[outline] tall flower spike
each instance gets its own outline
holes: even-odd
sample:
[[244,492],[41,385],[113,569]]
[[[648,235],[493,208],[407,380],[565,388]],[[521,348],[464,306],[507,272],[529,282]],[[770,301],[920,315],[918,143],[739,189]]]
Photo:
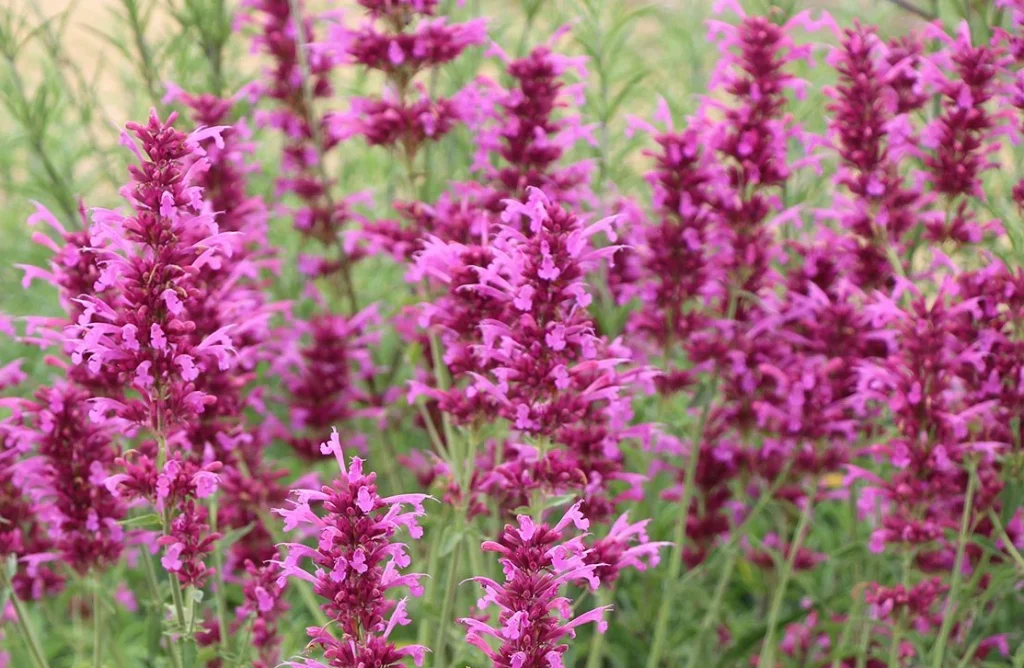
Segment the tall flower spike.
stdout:
[[25,401],[0,398],[0,410],[10,411],[10,415],[0,418],[0,519],[0,559],[17,558],[19,566],[13,577],[14,593],[23,600],[35,599],[61,591],[65,579],[51,566],[60,556],[54,541],[44,522],[46,515],[50,514],[50,506],[33,495],[27,483],[33,478],[39,479],[43,473],[40,460],[20,461],[31,448],[33,434],[25,425]]
[[[594,198],[588,187],[594,162],[587,160],[568,165],[559,164],[565,154],[581,139],[594,145],[594,126],[582,124],[581,116],[561,111],[579,103],[581,85],[567,86],[564,76],[573,69],[581,80],[587,79],[583,57],[570,57],[556,53],[549,44],[534,48],[526,57],[510,60],[497,46],[493,47],[506,62],[507,72],[516,85],[505,91],[487,78],[479,80],[477,94],[485,111],[469,122],[477,136],[477,152],[474,166],[484,177],[482,185],[468,184],[462,187],[486,210],[498,215],[503,209],[503,200],[507,198],[521,199],[530,187],[540,188],[553,198],[574,206]],[[491,165],[495,156],[498,164]]]
[[233,233],[221,233],[211,213],[204,212],[201,189],[194,181],[208,166],[199,142],[214,136],[220,145],[220,127],[200,129],[187,136],[173,128],[174,113],[164,122],[153,111],[147,125],[132,123],[127,126],[142,144],[141,150],[126,133],[122,136],[140,162],[130,167],[133,182],[122,191],[134,211],[128,217],[111,210],[97,209],[93,211],[92,244],[110,246],[102,252],[101,273],[94,290],[109,288],[117,297],[115,304],[93,293],[80,296],[85,311],[67,333],[73,361],[95,372],[117,373],[126,394],[119,400],[99,400],[93,404],[93,414],[98,420],[112,412],[122,419],[161,431],[201,414],[217,397],[197,390],[194,382],[208,367],[230,368],[233,351],[227,325],[197,341],[192,335],[196,325],[186,306],[202,289],[193,278],[208,264],[232,252]]
[[[324,663],[308,659],[290,665],[347,668],[360,665],[399,666],[409,656],[420,666],[427,649],[418,645],[397,646],[389,637],[396,626],[409,624],[404,599],[397,603],[386,596],[391,589],[405,588],[414,596],[421,595],[420,574],[401,574],[411,562],[405,545],[394,540],[403,526],[414,539],[423,535],[416,519],[423,515],[424,494],[404,494],[382,498],[377,491],[375,473],[363,473],[363,460],[354,456],[346,468],[339,435],[335,429],[328,442],[321,445],[323,453],[337,458],[340,475],[319,490],[295,489],[290,507],[274,511],[284,518],[284,531],[307,530],[318,536],[316,548],[299,543],[286,543],[279,546],[287,549],[278,583],[282,584],[289,577],[305,580],[313,585],[314,592],[325,600],[321,607],[342,636],[335,638],[328,629],[309,628],[310,644],[323,650]],[[311,504],[321,506],[325,513],[321,517],[313,512]],[[306,559],[312,564],[313,573],[300,566]]]
[[852,237],[846,245],[851,259],[851,279],[863,289],[891,284],[894,271],[890,258],[891,250],[902,251],[904,237],[918,222],[920,192],[904,185],[897,160],[890,148],[889,127],[894,121],[895,112],[888,101],[891,96],[889,82],[894,73],[883,58],[883,47],[874,30],[857,25],[843,32],[841,45],[829,53],[828,62],[836,68],[839,75],[838,86],[827,91],[834,101],[828,106],[834,117],[829,126],[833,145],[842,160],[834,180],[849,192],[849,196],[837,196],[835,204],[826,214],[835,216]]
[[119,522],[126,516],[126,505],[102,485],[117,456],[110,426],[105,424],[95,425],[88,417],[88,392],[67,383],[58,383],[52,387],[40,389],[35,396],[37,400],[28,411],[32,425],[24,434],[34,442],[39,467],[33,491],[50,509],[49,518],[54,545],[62,560],[82,576],[93,568],[107,568],[118,560],[124,547],[124,532]]
[[342,425],[348,444],[355,444],[365,449],[362,439],[356,442],[352,421],[361,418],[379,418],[383,412],[374,403],[369,384],[376,371],[369,346],[377,342],[379,335],[374,329],[379,320],[372,306],[350,317],[328,314],[318,314],[306,321],[297,321],[283,331],[287,336],[272,367],[281,377],[286,391],[291,423],[281,430],[281,436],[301,457],[317,460],[322,454],[319,445],[329,435],[333,425]]
[[[485,654],[496,668],[564,668],[563,656],[569,647],[561,641],[575,637],[575,628],[587,623],[597,623],[599,632],[604,632],[608,626],[602,617],[612,606],[599,607],[577,616],[573,615],[573,602],[562,595],[563,586],[571,584],[586,584],[596,590],[600,582],[596,573],[600,565],[586,563],[589,551],[585,549],[582,535],[564,539],[571,525],[583,532],[589,528],[589,522],[580,511],[581,502],[576,502],[553,528],[523,515],[518,516],[518,527],[506,525],[498,541],[485,541],[482,550],[499,553],[506,581],[499,583],[485,577],[471,578],[485,590],[479,604],[480,608],[497,607],[499,628],[494,628],[477,619],[467,618],[460,620],[468,628],[466,640]],[[500,644],[496,650],[491,642]]]

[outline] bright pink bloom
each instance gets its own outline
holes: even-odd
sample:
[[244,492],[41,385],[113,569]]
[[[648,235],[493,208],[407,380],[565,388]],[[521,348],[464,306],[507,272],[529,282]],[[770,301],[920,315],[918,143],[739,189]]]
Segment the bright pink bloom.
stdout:
[[[499,583],[484,577],[472,578],[485,590],[479,604],[481,608],[497,607],[499,628],[495,628],[471,617],[460,621],[468,627],[466,640],[486,654],[494,666],[504,668],[565,668],[561,656],[569,649],[562,640],[575,637],[575,628],[587,623],[596,622],[600,633],[608,627],[602,616],[612,606],[602,606],[574,617],[571,600],[561,595],[565,585],[586,583],[593,589],[598,588],[597,564],[587,563],[589,554],[580,535],[567,539],[563,538],[571,523],[580,531],[588,530],[589,522],[580,511],[580,505],[577,501],[556,525],[539,524],[523,514],[518,517],[518,528],[507,524],[497,542],[485,541],[482,549],[499,553],[506,581]],[[496,641],[500,646],[495,650],[490,640]]]
[[[312,582],[314,592],[326,600],[321,606],[341,635],[340,640],[331,635],[328,629],[310,628],[311,644],[322,648],[327,666],[347,668],[373,658],[381,666],[398,665],[406,655],[416,658],[418,664],[426,650],[419,646],[397,647],[387,639],[395,624],[409,624],[403,601],[398,603],[387,597],[389,589],[407,588],[413,596],[421,595],[420,574],[401,574],[411,561],[404,545],[393,540],[403,526],[414,539],[423,535],[416,519],[424,514],[422,503],[427,497],[422,494],[404,494],[383,498],[377,493],[376,473],[363,473],[363,460],[354,456],[347,467],[337,431],[321,446],[324,454],[334,454],[341,474],[319,490],[295,489],[290,507],[275,511],[284,518],[284,531],[309,530],[318,538],[316,548],[299,543],[286,543],[287,555],[281,565],[280,585],[290,576]],[[312,511],[312,503],[322,507],[326,513],[321,517]],[[300,566],[308,558],[314,569],[311,573]],[[319,665],[309,661],[296,665]]]

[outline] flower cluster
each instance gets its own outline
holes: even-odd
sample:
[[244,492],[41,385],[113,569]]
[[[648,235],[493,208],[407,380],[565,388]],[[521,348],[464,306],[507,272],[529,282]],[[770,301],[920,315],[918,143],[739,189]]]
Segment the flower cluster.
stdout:
[[483,43],[486,38],[486,24],[481,18],[461,24],[449,24],[444,17],[426,18],[434,14],[435,6],[401,0],[396,2],[368,7],[369,20],[357,30],[337,25],[326,48],[339,58],[385,75],[387,86],[382,96],[374,98],[354,98],[348,111],[334,114],[329,119],[328,131],[332,141],[343,141],[353,136],[362,136],[369,144],[393,148],[410,166],[425,141],[436,141],[466,117],[461,98],[434,97],[416,79],[423,72],[453,61],[469,47]]
[[[405,588],[414,596],[421,594],[420,574],[402,574],[400,570],[411,564],[406,546],[393,540],[403,526],[414,539],[423,535],[417,519],[423,515],[424,494],[404,494],[383,498],[377,493],[376,473],[363,473],[363,460],[354,456],[347,467],[338,434],[335,430],[330,439],[321,446],[324,454],[335,456],[341,473],[332,483],[321,488],[291,490],[294,498],[288,507],[276,511],[285,519],[285,530],[308,529],[317,536],[317,546],[313,548],[300,543],[286,543],[287,556],[280,564],[279,586],[289,578],[297,578],[311,583],[315,593],[327,601],[320,606],[343,637],[335,638],[327,629],[313,628],[309,630],[311,644],[322,648],[326,664],[307,659],[292,665],[344,667],[362,665],[392,666],[401,664],[403,657],[413,657],[419,666],[427,649],[416,645],[397,646],[388,638],[396,625],[409,624],[404,599],[397,603],[386,596],[389,590]],[[321,517],[312,511],[311,504],[322,506],[326,513]],[[300,566],[306,558],[314,566],[312,574]]]
[[[600,633],[608,626],[602,619],[611,606],[601,606],[579,615],[574,614],[572,601],[562,595],[564,587],[571,584],[586,584],[595,589],[599,587],[598,565],[587,563],[588,550],[584,547],[582,534],[566,539],[565,534],[570,525],[581,531],[589,529],[589,522],[580,511],[580,504],[576,502],[554,526],[534,522],[529,516],[519,515],[518,526],[506,525],[498,540],[482,543],[482,549],[499,553],[506,581],[500,583],[485,577],[473,578],[485,591],[479,604],[482,609],[492,606],[497,607],[499,629],[472,618],[461,619],[468,628],[466,640],[485,653],[495,666],[530,668],[564,668],[563,656],[569,647],[561,641],[575,636],[575,628],[588,623],[596,623]],[[496,650],[490,643],[491,638],[501,645]]]
[[[333,425],[350,426],[354,419],[380,417],[381,413],[369,388],[376,370],[370,351],[370,345],[378,340],[378,334],[371,328],[379,320],[372,306],[351,317],[329,314],[319,314],[306,321],[299,321],[285,333],[291,338],[281,342],[282,348],[271,366],[282,379],[289,398],[290,423],[281,429],[281,435],[300,457],[315,459],[322,457],[319,446],[328,436]],[[361,450],[366,450],[361,434],[346,434],[346,442],[359,445]]]
[[108,491],[103,483],[112,467],[117,454],[109,425],[93,423],[88,416],[87,391],[66,383],[60,383],[39,390],[33,403],[28,406],[25,416],[32,428],[23,432],[38,456],[21,462],[21,474],[29,479],[38,509],[45,508],[55,550],[62,561],[82,576],[94,568],[103,569],[117,562],[125,546],[125,535],[120,523],[127,513],[124,503]]
[[587,494],[589,514],[604,518],[623,497],[609,497],[609,485],[618,479],[635,486],[639,479],[623,472],[619,445],[631,414],[625,390],[647,378],[643,370],[622,371],[618,367],[630,359],[628,351],[597,336],[586,308],[592,300],[583,283],[585,274],[616,253],[618,246],[594,248],[589,240],[600,231],[616,238],[608,219],[587,226],[538,189],[531,189],[525,201],[508,200],[500,228],[490,244],[478,248],[433,240],[417,258],[416,273],[447,284],[448,300],[423,308],[425,324],[439,329],[445,348],[445,363],[459,382],[446,391],[416,383],[412,397],[422,394],[438,402],[439,409],[468,424],[493,412],[505,418],[528,442],[518,446],[519,456],[505,462],[495,461],[494,491],[511,489],[516,500],[535,487],[559,494],[575,488]]
[[[57,317],[0,317],[0,336],[43,350],[41,359],[0,360],[0,430],[0,564],[12,605],[0,614],[11,662],[39,654],[30,627],[56,610],[94,621],[96,663],[105,661],[108,579],[145,580],[157,600],[148,609],[162,632],[148,652],[155,663],[356,668],[422,665],[435,638],[433,663],[528,668],[604,665],[626,636],[649,654],[629,662],[702,664],[714,642],[728,661],[760,665],[907,665],[990,662],[1020,640],[1005,625],[1024,549],[1024,235],[1014,213],[1024,212],[1024,181],[1010,169],[1024,130],[1024,3],[999,0],[984,17],[974,12],[948,35],[938,20],[906,35],[779,7],[762,17],[744,12],[737,0],[717,0],[707,35],[718,56],[704,94],[633,104],[641,79],[615,80],[625,69],[614,51],[634,27],[646,35],[654,15],[586,4],[584,46],[600,75],[601,90],[586,96],[587,60],[558,52],[569,26],[540,41],[536,1],[513,53],[502,36],[475,62],[468,54],[490,38],[474,7],[434,0],[357,0],[355,16],[312,12],[303,0],[244,0],[240,17],[267,69],[232,96],[187,92],[171,83],[166,99],[199,127],[183,132],[175,114],[128,125],[120,140],[132,157],[119,208],[80,208],[62,220],[37,204],[30,238],[51,253],[41,266],[19,265],[26,288],[49,283],[63,312]],[[342,192],[341,184],[362,180],[363,156],[388,172],[366,192]],[[621,160],[608,138],[623,126],[617,110],[654,110],[651,122],[628,116]],[[654,607],[604,637],[608,610]],[[287,623],[305,615],[316,620],[297,640]],[[751,643],[750,618],[765,611],[764,631]],[[696,595],[697,606],[675,605],[681,587]],[[119,591],[110,598],[134,612],[136,602]],[[673,648],[672,628],[696,630]],[[424,502],[437,498],[441,511],[425,518]],[[260,142],[274,134],[273,165]],[[600,170],[578,154],[601,152]]]

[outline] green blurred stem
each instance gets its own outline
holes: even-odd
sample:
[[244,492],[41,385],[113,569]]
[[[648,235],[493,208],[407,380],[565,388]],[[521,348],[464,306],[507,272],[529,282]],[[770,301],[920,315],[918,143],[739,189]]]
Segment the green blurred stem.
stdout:
[[683,551],[687,535],[687,523],[689,508],[694,496],[696,471],[704,435],[712,404],[712,398],[717,391],[719,378],[715,375],[706,385],[708,390],[696,428],[685,470],[684,488],[681,500],[677,510],[673,540],[674,544],[665,585],[662,590],[662,598],[658,613],[650,652],[647,662],[647,668],[655,668],[659,667],[667,638],[668,624],[674,596],[677,592],[683,561]]
[[11,81],[17,94],[17,101],[20,108],[16,114],[27,135],[29,147],[42,166],[55,192],[52,193],[69,225],[74,225],[77,220],[77,208],[71,187],[52,161],[45,147],[43,126],[35,124],[30,107],[27,91],[15,60],[16,54],[6,49],[1,49],[9,70]]
[[[78,112],[81,125],[93,148],[104,180],[116,190],[122,184],[110,167],[107,153],[103,148],[92,121],[93,110],[98,111],[107,127],[113,127],[117,125],[107,113],[99,100],[95,90],[91,88],[76,60],[70,57],[61,40],[61,36],[51,28],[50,21],[38,4],[33,3],[33,7],[40,20],[40,35],[57,66],[54,71]],[[64,72],[69,72],[75,79],[75,86]],[[79,94],[73,94],[76,86]]]
[[[603,664],[605,634],[595,628],[591,640],[586,666],[586,668],[602,668]],[[614,599],[614,590],[599,589],[596,595],[597,599],[596,607],[602,607],[611,603]]]
[[93,655],[92,664],[93,668],[100,668],[101,664],[102,640],[102,606],[100,598],[101,584],[100,576],[96,575],[93,584],[93,608],[92,612],[93,616]]
[[244,668],[246,659],[248,655],[249,641],[252,624],[251,618],[243,624],[242,632],[239,634],[238,651],[235,664],[236,668]]
[[1021,573],[1024,574],[1024,558],[1016,548],[1011,539],[1008,535],[998,515],[993,509],[989,511],[990,520],[996,528],[1000,537]]
[[13,587],[13,584],[8,576],[6,564],[0,564],[0,584],[9,594],[9,599],[15,611],[16,623],[23,640],[27,647],[34,664],[38,668],[50,668],[47,660],[24,607]]
[[[288,0],[295,35],[297,60],[301,71],[301,88],[304,120],[310,131],[318,156],[316,163],[319,178],[323,186],[323,196],[331,212],[335,210],[335,203],[329,191],[330,178],[325,165],[326,152],[320,120],[315,117],[312,91],[309,84],[312,77],[307,51],[308,46],[305,41],[305,27],[302,20],[301,5],[298,0]],[[351,264],[340,237],[336,244],[340,259],[343,290],[352,314],[359,313],[359,306],[351,273]],[[377,392],[371,377],[370,384],[371,391],[375,396]]]
[[[226,596],[224,574],[224,564],[222,543],[219,539],[215,544],[213,558],[218,577],[215,589],[216,610],[218,626],[220,635],[221,654],[226,657],[231,651],[228,633]],[[218,508],[216,495],[212,495],[210,502],[210,525],[212,533],[216,533],[218,529]]]
[[696,639],[696,646],[687,662],[687,668],[696,668],[699,664],[698,660],[702,657],[706,635],[717,620],[719,610],[738,558],[738,551],[734,549],[730,551],[716,586],[711,604],[702,621]]
[[[904,629],[904,615],[897,613],[896,625],[893,627],[890,648],[889,661],[888,665],[893,666],[899,666],[899,649]],[[913,551],[907,551],[903,558],[901,568],[901,583],[904,588],[908,588],[910,583],[910,576],[914,555]]]
[[833,650],[833,660],[831,664],[831,668],[841,668],[844,657],[843,653],[846,647],[852,632],[855,622],[860,616],[862,601],[858,598],[853,600],[853,605],[844,623],[839,641]]
[[890,650],[888,658],[887,666],[899,666],[899,650],[902,637],[904,617],[901,613],[897,612],[897,617],[895,626],[893,627],[890,645]]
[[793,567],[798,553],[801,548],[812,513],[819,483],[815,477],[809,495],[802,510],[790,549],[774,594],[769,613],[767,633],[765,637],[758,666],[775,666],[775,638],[785,594],[793,571]]
[[[141,559],[143,563],[147,581],[153,600],[153,612],[157,617],[158,626],[162,628],[162,621],[164,606],[164,600],[161,594],[151,556],[144,547],[140,551]],[[176,644],[168,640],[167,653],[171,664],[173,668],[180,668],[181,663]]]
[[152,102],[156,105],[160,105],[162,94],[159,83],[159,78],[152,50],[146,39],[146,26],[137,0],[120,0],[126,12],[127,20],[140,61],[139,69]]
[[927,21],[931,21],[937,18],[937,6],[938,0],[933,0],[933,11],[931,12],[921,8],[914,4],[909,0],[888,0],[898,7]]
[[458,581],[458,571],[460,563],[461,550],[457,546],[449,563],[449,570],[441,613],[438,623],[436,638],[432,649],[434,654],[434,667],[443,668],[447,665],[445,661],[445,654],[448,631]]
[[945,649],[955,616],[955,609],[959,597],[962,581],[962,568],[971,520],[973,504],[973,499],[977,484],[977,476],[972,467],[969,471],[969,480],[964,503],[958,540],[958,544],[950,588],[945,604],[942,608],[945,612],[939,634],[935,644],[932,663],[933,668],[941,668],[943,664]]
[[[176,620],[179,628],[179,635],[187,632],[182,592],[180,583],[175,573],[167,572],[170,585]],[[161,516],[162,520],[162,535],[169,535],[171,522],[170,513],[170,509],[166,507]],[[178,636],[177,643],[182,653],[183,661],[187,662],[185,648],[185,639],[182,634]]]

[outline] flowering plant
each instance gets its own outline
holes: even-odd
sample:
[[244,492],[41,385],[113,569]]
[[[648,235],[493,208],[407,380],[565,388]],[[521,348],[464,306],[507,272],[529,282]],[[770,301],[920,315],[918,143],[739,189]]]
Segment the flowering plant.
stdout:
[[[138,87],[105,101],[63,38],[75,20],[0,13],[1,112],[0,187],[15,216],[0,254],[23,285],[0,296],[0,666],[196,666],[597,668],[645,666],[1024,666],[1020,587],[1024,564],[1024,173],[1024,5],[1018,0],[878,3],[876,21],[770,2],[714,1],[701,18],[619,0],[561,3],[358,0],[341,7],[309,0],[191,0],[163,5],[120,0],[122,25],[108,38],[137,68]],[[29,53],[47,65],[29,74]]]

